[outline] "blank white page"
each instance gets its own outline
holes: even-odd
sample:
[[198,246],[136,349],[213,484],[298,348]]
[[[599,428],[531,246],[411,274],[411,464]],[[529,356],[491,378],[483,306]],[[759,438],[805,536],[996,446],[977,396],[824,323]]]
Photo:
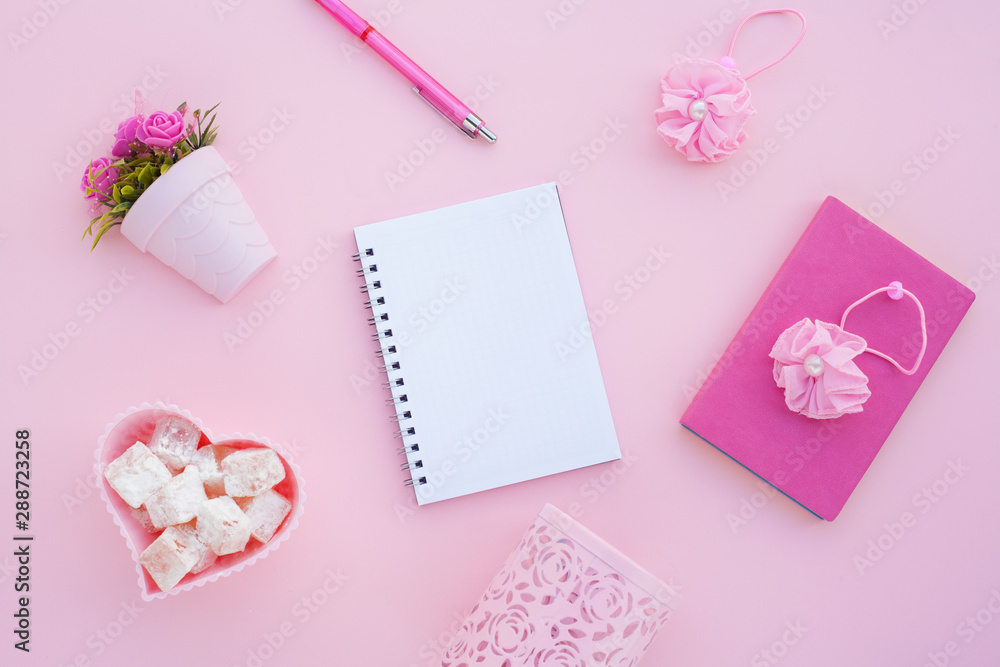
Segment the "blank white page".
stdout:
[[548,184],[354,229],[385,359],[404,444],[413,451],[406,454],[418,501],[420,505],[621,458],[555,184]]

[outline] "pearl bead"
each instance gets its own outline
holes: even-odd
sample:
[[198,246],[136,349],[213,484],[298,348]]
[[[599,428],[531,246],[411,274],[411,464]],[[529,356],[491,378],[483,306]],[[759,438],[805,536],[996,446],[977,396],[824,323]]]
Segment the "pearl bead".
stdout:
[[701,121],[708,113],[708,103],[704,100],[700,99],[694,101],[689,105],[688,112],[690,118],[695,121]]
[[815,378],[822,376],[825,370],[825,365],[823,360],[819,355],[811,354],[804,359],[803,367],[806,374]]

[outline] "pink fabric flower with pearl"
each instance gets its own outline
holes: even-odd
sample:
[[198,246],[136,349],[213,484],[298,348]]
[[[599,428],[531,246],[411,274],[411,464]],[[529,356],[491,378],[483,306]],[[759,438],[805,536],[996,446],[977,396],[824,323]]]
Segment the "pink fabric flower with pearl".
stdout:
[[747,138],[743,125],[756,112],[750,101],[750,93],[746,82],[735,69],[704,59],[689,59],[681,62],[670,69],[661,81],[663,106],[654,112],[658,133],[665,141],[692,161],[718,162],[731,156]]
[[783,331],[776,342],[769,356],[775,360],[773,372],[777,386],[784,389],[785,403],[791,411],[816,419],[836,418],[846,414],[860,412],[871,393],[867,386],[868,378],[852,360],[867,350],[867,342],[859,336],[846,332],[837,325],[805,318]]

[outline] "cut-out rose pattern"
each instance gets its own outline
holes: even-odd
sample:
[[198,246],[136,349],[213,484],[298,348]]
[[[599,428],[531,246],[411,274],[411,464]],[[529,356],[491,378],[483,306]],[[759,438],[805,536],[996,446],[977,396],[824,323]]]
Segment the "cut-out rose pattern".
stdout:
[[[673,590],[646,574],[646,587],[641,587],[592,551],[595,542],[602,545],[596,549],[604,554],[615,550],[554,507],[547,505],[491,582],[477,605],[473,608],[442,657],[441,667],[635,667],[671,614]],[[627,561],[620,553],[614,560]]]

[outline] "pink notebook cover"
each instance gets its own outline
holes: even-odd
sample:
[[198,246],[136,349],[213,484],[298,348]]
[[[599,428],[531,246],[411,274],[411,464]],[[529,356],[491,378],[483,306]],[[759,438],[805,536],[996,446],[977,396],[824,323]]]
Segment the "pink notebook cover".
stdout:
[[[681,424],[826,521],[836,518],[975,299],[973,292],[837,199],[827,198],[681,419]],[[861,412],[818,421],[789,411],[773,377],[773,360],[768,355],[781,332],[804,317],[839,324],[846,307],[867,294],[896,280],[920,299],[927,315],[927,352],[917,373],[907,377],[884,359],[865,353],[853,360],[869,379],[871,395]],[[852,311],[844,329],[865,338],[870,348],[889,354],[905,367],[912,367],[921,346],[919,314],[911,299],[895,301],[881,293]]]

